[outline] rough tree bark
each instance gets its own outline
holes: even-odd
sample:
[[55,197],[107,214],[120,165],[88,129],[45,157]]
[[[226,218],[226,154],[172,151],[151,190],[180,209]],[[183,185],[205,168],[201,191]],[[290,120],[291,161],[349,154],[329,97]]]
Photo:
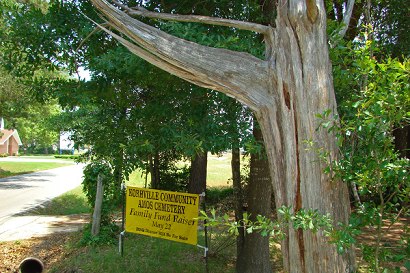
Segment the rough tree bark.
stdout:
[[[205,145],[201,145],[201,149],[197,150],[194,156],[191,157],[190,175],[189,177],[188,192],[191,193],[202,194],[206,189],[207,170],[208,156],[207,158],[208,152],[204,146]],[[198,132],[202,139],[203,139],[208,132],[203,128],[208,128],[208,113],[209,109],[208,104],[209,99],[205,93],[198,94],[194,93],[190,98],[190,104],[195,114],[195,117],[192,122],[196,124]]]
[[[291,206],[294,212],[304,208],[316,209],[323,213],[329,213],[335,222],[347,222],[350,212],[347,186],[324,172],[325,167],[333,160],[337,160],[337,149],[334,135],[326,130],[317,130],[319,123],[314,114],[330,111],[330,117],[336,115],[336,104],[333,86],[326,33],[326,13],[323,0],[277,0],[276,28],[235,21],[232,26],[261,33],[265,36],[266,56],[264,60],[258,59],[250,54],[203,46],[177,38],[132,18],[104,0],[91,0],[95,7],[101,11],[108,20],[110,26],[129,37],[128,40],[109,30],[104,29],[134,53],[156,66],[197,85],[219,91],[235,98],[249,107],[254,111],[261,127],[269,161],[276,206]],[[321,232],[316,233],[288,228],[286,238],[282,243],[282,251],[285,271],[302,273],[309,272],[353,272],[355,268],[354,253],[352,249],[344,255],[339,255],[334,246],[329,244]],[[307,149],[303,143],[307,140],[313,142],[317,150]],[[317,151],[322,151],[328,154],[328,162],[324,162]],[[211,24],[215,22],[201,18],[202,22]],[[178,15],[174,16],[173,20],[178,20]],[[223,19],[217,23],[223,25]]]
[[191,161],[190,174],[188,188],[188,192],[191,193],[201,194],[201,193],[205,192],[206,188],[207,166],[207,152],[205,151],[206,152],[201,152],[197,153],[193,159]]
[[156,151],[153,157],[151,157],[149,162],[150,164],[151,183],[151,188],[154,189],[158,189],[160,184],[160,157],[159,152]]
[[395,136],[395,142],[394,140],[396,150],[398,151],[401,157],[410,159],[410,125],[407,125],[402,128],[396,128],[393,132],[394,138]]
[[[255,153],[251,154],[250,169],[250,176],[246,198],[248,206],[247,212],[248,212],[250,220],[255,221],[257,215],[261,215],[270,218],[271,214],[271,205],[272,185],[270,177],[269,167],[264,148],[262,153]],[[270,262],[269,241],[269,236],[262,236],[258,231],[250,234],[245,234],[244,238],[242,242],[243,246],[238,254],[236,269],[236,273],[272,273],[272,266]],[[263,145],[263,139],[261,130],[254,122],[253,134],[256,141]]]
[[[240,152],[239,145],[232,145],[232,151],[231,168],[232,172],[233,188],[235,199],[235,221],[240,223],[243,219],[244,207],[243,189],[241,181],[240,160]],[[236,264],[242,264],[246,262],[241,254],[243,252],[245,236],[244,229],[243,227],[238,227],[238,236],[236,237],[237,255],[237,259]]]

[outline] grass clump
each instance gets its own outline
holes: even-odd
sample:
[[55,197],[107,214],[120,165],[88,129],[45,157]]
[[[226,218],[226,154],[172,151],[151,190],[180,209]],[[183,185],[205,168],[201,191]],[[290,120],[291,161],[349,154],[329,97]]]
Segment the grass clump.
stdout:
[[228,198],[234,197],[233,196],[233,188],[231,187],[211,187],[213,188],[208,188],[206,191],[206,199],[207,205],[209,205],[213,206],[217,204],[221,203]]
[[63,194],[40,206],[30,211],[30,214],[41,215],[69,215],[86,213],[90,213],[91,209],[88,203],[85,195],[82,190],[82,186],[78,186],[72,190]]
[[118,225],[113,222],[109,222],[111,223],[106,223],[100,226],[100,230],[98,235],[93,236],[91,231],[92,227],[92,223],[87,224],[84,228],[81,239],[78,242],[78,247],[87,246],[92,246],[94,247],[110,245],[114,245],[118,242],[117,237],[120,233],[120,229]]
[[[127,232],[124,243],[124,252],[122,258],[118,251],[118,246],[110,245],[101,246],[97,247],[93,246],[87,246],[75,249],[61,261],[48,271],[51,273],[63,272],[112,273],[132,273],[148,273],[152,272],[159,273],[196,273],[205,272],[205,260],[203,256],[203,249],[196,246],[129,233]],[[219,256],[209,256],[209,272],[234,272],[234,268],[231,257],[219,252]],[[203,237],[200,236],[199,241],[203,242]]]
[[8,177],[13,175],[13,173],[7,170],[2,170],[4,169],[0,168],[0,178],[3,178]]

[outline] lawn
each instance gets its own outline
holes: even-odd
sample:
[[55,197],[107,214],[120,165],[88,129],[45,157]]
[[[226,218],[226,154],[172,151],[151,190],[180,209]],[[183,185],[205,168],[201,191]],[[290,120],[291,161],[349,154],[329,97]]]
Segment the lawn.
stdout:
[[[152,272],[161,273],[185,273],[206,272],[206,267],[203,249],[196,246],[134,234],[127,234],[124,243],[124,252],[122,257],[118,251],[118,246],[114,245],[95,247],[83,247],[72,252],[66,256],[49,271],[50,273],[65,272],[78,272],[97,273],[101,272],[110,273],[124,273],[128,272],[139,273],[147,273]],[[230,255],[233,252],[226,252],[224,253],[213,253],[208,260],[208,264],[209,272],[224,272],[229,273],[234,272],[234,256]]]
[[[232,177],[231,170],[231,153],[224,153],[220,156],[208,154],[207,179],[207,187],[223,187],[232,186],[232,182],[231,177]],[[127,183],[129,186],[145,187],[145,175],[139,170],[132,172],[131,174]],[[148,186],[150,182],[150,177],[148,174],[147,181]],[[245,163],[241,157],[242,165]]]
[[70,162],[65,163],[55,162],[0,162],[0,178],[30,173],[44,170],[67,166],[72,163],[72,161]]
[[81,185],[45,203],[40,206],[33,209],[28,212],[29,214],[42,215],[68,215],[86,213],[90,213],[91,209],[87,201],[86,195],[82,192],[82,187]]

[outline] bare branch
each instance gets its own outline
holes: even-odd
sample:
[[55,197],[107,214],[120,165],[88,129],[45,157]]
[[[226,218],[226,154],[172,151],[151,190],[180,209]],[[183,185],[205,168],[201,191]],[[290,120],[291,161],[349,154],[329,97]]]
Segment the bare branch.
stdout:
[[[148,62],[160,68],[173,74],[176,74],[183,79],[200,86],[212,89],[216,89],[218,85],[214,85],[208,82],[203,82],[198,78],[194,75],[188,71],[182,69],[175,66],[170,63],[165,62],[156,56],[127,40],[115,33],[106,28],[102,25],[99,25],[100,28],[115,38],[129,50],[136,55]],[[175,73],[171,72],[175,71]]]
[[355,0],[348,0],[345,11],[343,17],[343,26],[341,30],[339,32],[340,39],[344,37],[348,29],[352,14]]
[[112,27],[130,38],[132,42],[114,34],[106,28],[102,28],[123,44],[135,54],[164,70],[177,76],[200,86],[217,90],[235,98],[254,109],[258,108],[261,104],[266,102],[269,68],[267,62],[259,59],[247,53],[239,52],[223,49],[204,46],[175,37],[130,17],[110,4],[105,0],[92,0],[93,4],[105,15]]
[[144,8],[139,6],[131,8],[118,2],[114,0],[112,2],[122,8],[128,15],[133,16],[140,16],[149,18],[167,20],[171,21],[188,22],[194,22],[212,25],[224,26],[228,27],[232,27],[244,30],[252,31],[266,35],[268,34],[271,27],[259,24],[248,22],[243,21],[226,19],[214,17],[194,15],[182,15],[152,12],[147,10]]
[[[95,22],[94,22],[97,26],[94,30],[89,33],[80,43],[76,50],[77,51],[83,46],[85,42],[89,40],[94,34],[100,31],[107,26],[109,26],[109,23],[101,24],[100,25]],[[91,18],[85,17],[89,19]]]

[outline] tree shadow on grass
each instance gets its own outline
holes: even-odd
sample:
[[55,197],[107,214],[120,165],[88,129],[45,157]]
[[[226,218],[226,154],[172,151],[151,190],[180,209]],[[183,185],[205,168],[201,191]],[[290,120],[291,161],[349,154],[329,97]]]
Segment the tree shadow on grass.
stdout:
[[70,215],[77,214],[90,213],[91,209],[85,197],[79,196],[75,194],[68,194],[66,193],[42,204],[22,213],[21,215]]
[[0,178],[3,178],[8,177],[12,175],[13,175],[12,172],[4,170],[0,168]]

